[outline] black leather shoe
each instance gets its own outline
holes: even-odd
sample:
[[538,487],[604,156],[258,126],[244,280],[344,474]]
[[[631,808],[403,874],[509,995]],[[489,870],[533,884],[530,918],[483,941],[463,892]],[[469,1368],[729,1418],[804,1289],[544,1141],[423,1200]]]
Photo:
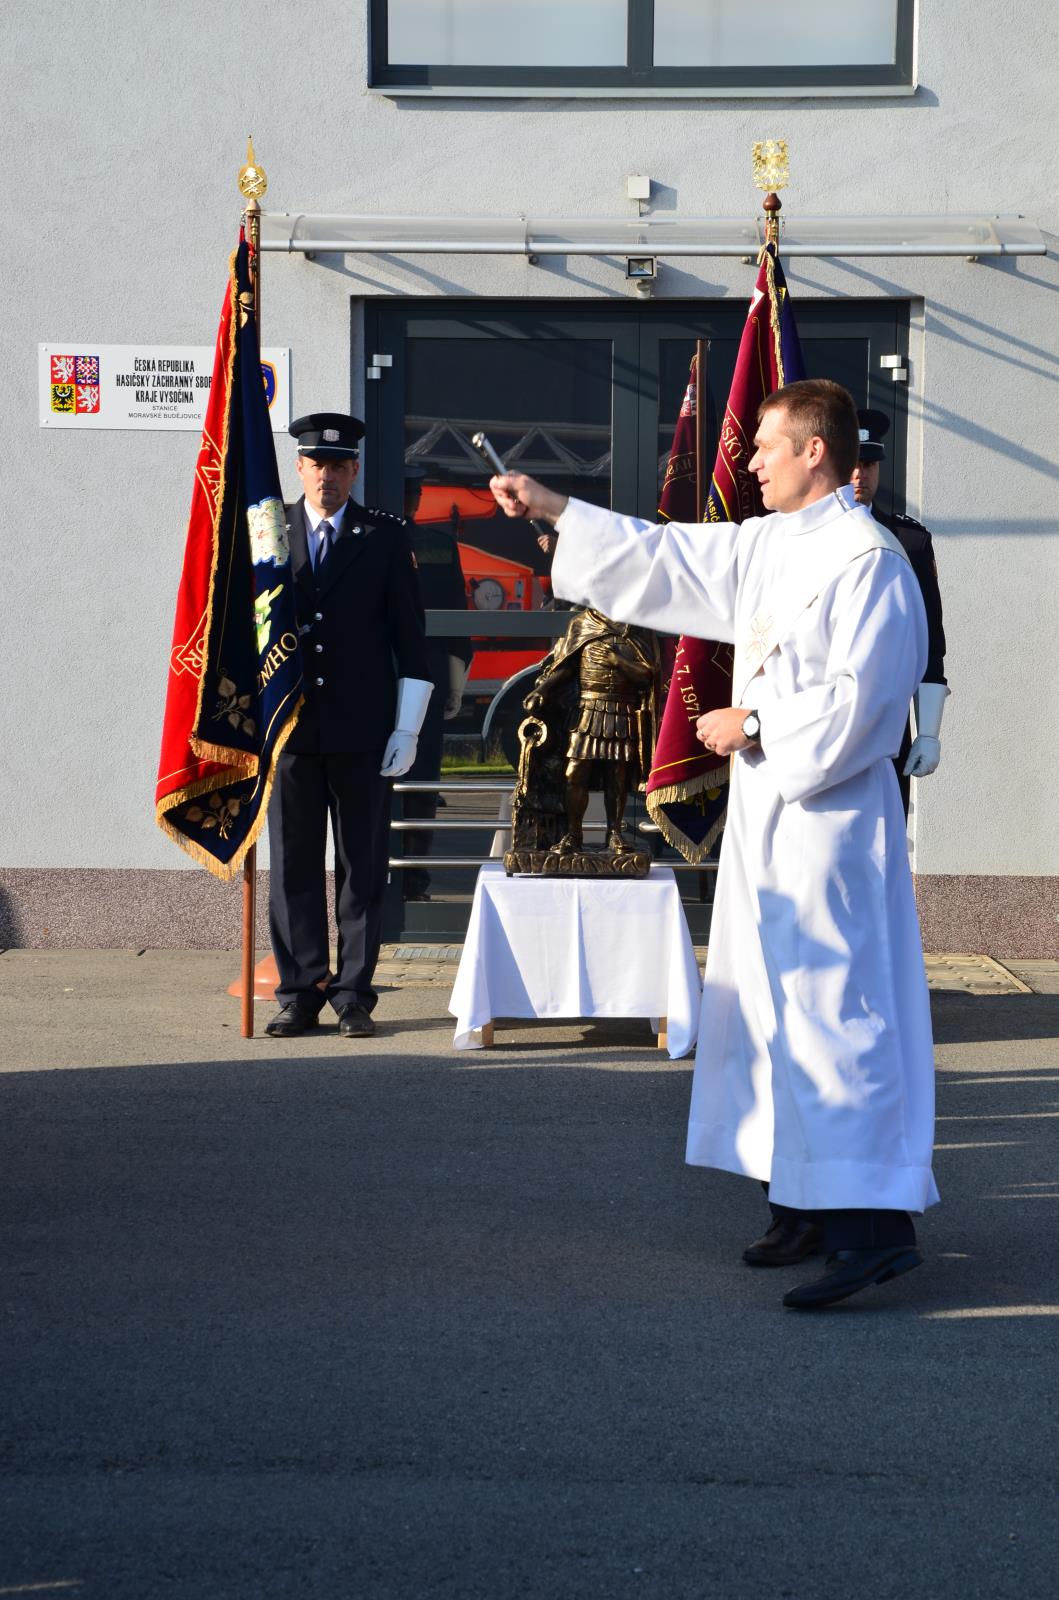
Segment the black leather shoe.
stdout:
[[841,1250],[828,1256],[826,1263],[827,1271],[823,1277],[788,1292],[783,1299],[784,1307],[796,1309],[813,1309],[826,1306],[845,1299],[872,1285],[884,1283],[922,1264],[922,1254],[915,1245],[901,1245],[878,1249]]
[[338,1031],[341,1037],[367,1037],[376,1033],[375,1024],[367,1011],[359,1005],[351,1002],[340,1011]]
[[265,1030],[266,1034],[275,1037],[292,1037],[300,1035],[318,1025],[318,1014],[295,1002],[285,1005],[267,1025]]
[[821,1227],[805,1218],[777,1218],[766,1234],[746,1248],[742,1259],[751,1266],[772,1267],[795,1264],[820,1251],[823,1244],[823,1231]]

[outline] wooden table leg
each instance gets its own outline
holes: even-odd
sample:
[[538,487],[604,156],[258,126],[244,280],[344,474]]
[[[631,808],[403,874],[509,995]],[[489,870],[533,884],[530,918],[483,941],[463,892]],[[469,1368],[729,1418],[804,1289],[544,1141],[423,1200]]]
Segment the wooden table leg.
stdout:
[[492,1020],[482,1025],[481,1031],[483,1048],[488,1048],[493,1046],[494,1040],[494,1023]]
[[667,1034],[668,1022],[667,1017],[663,1016],[658,1019],[657,1047],[662,1050],[668,1050],[668,1038]]

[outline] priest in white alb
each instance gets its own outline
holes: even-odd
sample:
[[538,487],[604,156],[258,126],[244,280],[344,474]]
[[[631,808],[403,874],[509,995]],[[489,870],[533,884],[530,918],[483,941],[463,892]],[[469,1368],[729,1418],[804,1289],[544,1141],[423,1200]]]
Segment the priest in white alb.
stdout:
[[564,497],[517,473],[493,478],[493,492],[506,514],[553,521],[560,536],[551,574],[555,594],[625,623],[734,643],[733,705],[700,716],[696,733],[706,747],[732,758],[731,794],[713,914],[692,1093],[687,1161],[749,1176],[767,1184],[773,1226],[743,1254],[749,1265],[784,1267],[825,1251],[824,1273],[786,1293],[783,1304],[800,1310],[826,1306],[920,1264],[912,1218],[938,1199],[933,1173],[933,1051],[928,997],[894,756],[927,659],[926,619],[918,582],[897,540],[855,501],[849,480],[860,447],[856,408],[848,391],[827,380],[808,380],[773,392],[760,409],[751,462],[769,515],[739,524],[650,524]]

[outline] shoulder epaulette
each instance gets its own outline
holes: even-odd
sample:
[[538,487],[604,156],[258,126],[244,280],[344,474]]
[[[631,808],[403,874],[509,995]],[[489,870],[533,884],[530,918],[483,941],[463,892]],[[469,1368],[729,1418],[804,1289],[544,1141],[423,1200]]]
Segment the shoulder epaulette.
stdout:
[[928,532],[924,525],[914,518],[902,513],[893,513],[893,520],[901,526],[926,533]]
[[377,507],[365,507],[365,514],[380,521],[391,522],[404,526],[406,522],[405,517]]

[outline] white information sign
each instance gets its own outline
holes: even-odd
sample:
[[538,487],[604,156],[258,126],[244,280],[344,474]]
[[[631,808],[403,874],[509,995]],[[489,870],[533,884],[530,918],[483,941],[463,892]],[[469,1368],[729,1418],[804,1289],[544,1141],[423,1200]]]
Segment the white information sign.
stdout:
[[[81,340],[39,346],[40,426],[80,429],[142,429],[200,431],[205,417],[214,363],[213,346],[107,345]],[[262,350],[262,373],[274,432],[286,432],[290,421],[289,347]]]

